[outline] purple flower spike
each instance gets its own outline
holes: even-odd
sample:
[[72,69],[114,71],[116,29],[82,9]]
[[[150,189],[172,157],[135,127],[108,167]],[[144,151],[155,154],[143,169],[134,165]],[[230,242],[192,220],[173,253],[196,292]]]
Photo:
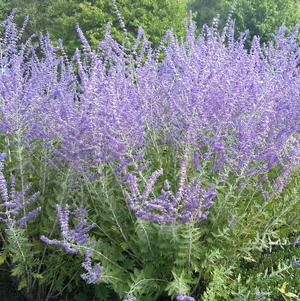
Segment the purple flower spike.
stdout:
[[91,254],[88,252],[86,252],[85,256],[85,260],[82,264],[82,266],[86,271],[86,273],[82,274],[81,273],[81,278],[90,284],[95,284],[98,282],[99,282],[101,274],[101,268],[99,264],[95,264],[93,268],[92,266],[91,259]]
[[155,171],[150,177],[146,184],[145,191],[142,195],[139,190],[137,177],[131,174],[127,175],[127,180],[129,191],[125,191],[124,195],[128,203],[128,207],[134,212],[138,218],[155,222],[167,224],[175,222],[182,223],[186,223],[195,220],[201,221],[208,217],[209,210],[213,204],[213,201],[216,196],[216,189],[213,184],[205,191],[201,186],[200,180],[195,178],[188,181],[186,179],[187,159],[187,154],[185,154],[182,159],[180,171],[178,189],[176,193],[171,191],[171,186],[168,180],[164,180],[163,188],[159,194],[155,196],[154,187],[158,178],[164,174],[162,170]]
[[3,173],[4,168],[3,161],[5,159],[1,159],[3,160],[0,160],[0,194],[3,202],[8,203],[9,199],[8,194],[7,183]]
[[9,227],[17,224],[21,228],[26,228],[28,221],[32,219],[41,211],[41,207],[36,208],[28,211],[28,206],[35,202],[39,198],[39,193],[35,193],[29,197],[26,197],[30,189],[31,185],[27,185],[21,192],[17,192],[15,188],[15,178],[11,175],[10,187],[10,191],[8,194],[8,187],[7,182],[3,173],[4,167],[3,162],[6,156],[2,154],[0,156],[0,196],[3,202],[0,206],[0,210],[1,208],[5,209],[3,213],[0,213],[3,217],[1,217],[1,221],[5,223]]
[[184,295],[180,292],[179,292],[177,296],[177,301],[194,301],[196,300],[192,297]]
[[60,205],[56,205],[56,211],[59,221],[63,240],[50,239],[43,235],[39,238],[46,244],[60,247],[64,248],[66,252],[72,254],[76,254],[80,253],[81,247],[85,247],[84,248],[85,259],[81,266],[85,269],[86,273],[81,274],[81,278],[85,280],[88,283],[96,283],[100,280],[101,272],[101,268],[99,264],[92,265],[91,258],[93,253],[93,249],[87,250],[85,248],[89,248],[95,244],[93,241],[89,241],[88,233],[96,224],[92,224],[88,225],[86,217],[87,213],[85,208],[79,208],[74,214],[78,222],[72,230],[69,225],[71,213],[67,205],[64,210]]
[[201,167],[200,164],[200,156],[198,151],[195,151],[194,154],[194,165],[195,169],[199,171]]

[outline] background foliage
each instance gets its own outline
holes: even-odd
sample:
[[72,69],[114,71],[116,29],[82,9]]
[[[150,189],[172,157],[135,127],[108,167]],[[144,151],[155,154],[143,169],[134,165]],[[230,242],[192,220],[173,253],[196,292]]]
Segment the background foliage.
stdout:
[[[118,0],[117,5],[124,19],[129,36],[131,40],[136,36],[139,26],[142,26],[148,37],[154,46],[158,46],[160,40],[168,28],[173,28],[176,34],[182,36],[184,29],[184,19],[190,9],[192,10],[199,28],[204,24],[210,24],[215,16],[219,15],[223,25],[234,2],[235,4],[235,12],[233,16],[236,20],[236,31],[241,32],[249,29],[251,36],[258,34],[263,42],[268,41],[281,25],[285,24],[288,29],[292,29],[295,24],[300,20],[300,4],[299,0],[183,0],[163,0],[159,1],[153,0]],[[75,31],[75,25],[77,21],[92,45],[96,46],[103,37],[105,26],[109,21],[112,25],[114,36],[121,42],[125,37],[111,0],[86,0],[82,1],[76,0],[53,0],[49,1],[43,0],[0,0],[0,19],[4,19],[12,8],[18,8],[19,24],[25,15],[30,15],[30,22],[27,29],[28,34],[48,31],[53,39],[62,38],[68,53],[72,53],[80,44]]]
[[[18,8],[19,24],[24,16],[30,16],[30,24],[27,30],[28,33],[49,32],[52,38],[61,38],[69,53],[73,52],[80,43],[75,31],[75,26],[77,21],[89,40],[92,46],[96,46],[102,40],[106,25],[109,21],[112,25],[112,31],[115,37],[120,41],[124,39],[124,34],[114,8],[111,0],[71,0],[67,1],[63,0],[30,0],[26,1],[20,0],[0,0],[1,15],[0,19],[4,19],[5,17],[12,8]],[[187,0],[163,0],[159,1],[145,0],[121,0],[116,3],[124,19],[127,31],[131,40],[136,36],[139,27],[142,26],[150,40],[156,47],[161,38],[168,29],[172,27],[177,34],[182,35],[184,31],[184,21],[187,9]]]
[[191,0],[189,3],[189,8],[194,12],[195,18],[199,25],[206,23],[206,24],[210,24],[212,19],[219,13],[223,25],[229,12],[233,5],[235,9],[233,17],[236,21],[236,32],[239,33],[249,29],[251,38],[255,35],[260,36],[262,42],[267,42],[272,38],[272,34],[276,32],[283,23],[290,31],[294,27],[296,23],[300,21],[300,4],[299,0],[229,0]]

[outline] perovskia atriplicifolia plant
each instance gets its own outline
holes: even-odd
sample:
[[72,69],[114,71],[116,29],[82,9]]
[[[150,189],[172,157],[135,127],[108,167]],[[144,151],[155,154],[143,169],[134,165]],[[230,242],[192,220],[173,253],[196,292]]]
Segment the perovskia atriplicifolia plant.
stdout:
[[[52,42],[49,36],[31,37],[29,41],[22,41],[22,31],[14,24],[14,11],[1,26],[0,50],[0,151],[8,155],[1,172],[1,234],[4,241],[1,253],[22,291],[35,300],[50,300],[78,295],[80,299],[157,301],[160,296],[180,301],[203,300],[253,300],[257,298],[298,298],[300,270],[298,264],[300,227],[299,214],[300,106],[299,39],[298,26],[289,34],[283,26],[269,43],[261,45],[258,37],[253,38],[250,49],[245,48],[247,33],[234,33],[234,21],[229,18],[224,28],[219,30],[217,18],[211,26],[204,26],[198,35],[193,20],[186,20],[186,39],[179,39],[169,29],[157,50],[152,48],[141,28],[134,43],[116,43],[107,25],[104,39],[95,50],[91,48],[79,25],[75,27],[82,42],[82,49],[77,49],[72,58],[66,57],[62,41]],[[5,180],[10,174],[14,176],[10,196]],[[29,189],[25,183],[32,183],[32,190],[41,194],[26,198]]]

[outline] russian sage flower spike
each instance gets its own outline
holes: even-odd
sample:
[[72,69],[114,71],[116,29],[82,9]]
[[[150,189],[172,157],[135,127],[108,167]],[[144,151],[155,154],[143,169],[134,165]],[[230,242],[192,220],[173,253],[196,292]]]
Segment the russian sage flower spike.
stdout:
[[161,169],[156,171],[151,175],[151,176],[148,181],[146,185],[146,188],[144,193],[142,197],[142,199],[147,200],[149,196],[151,193],[153,189],[153,187],[159,177],[163,175],[163,169]]
[[4,176],[3,171],[4,167],[3,162],[5,158],[4,154],[1,154],[0,163],[0,192],[1,198],[3,202],[8,202],[8,198],[7,185],[6,180]]
[[39,196],[39,193],[35,193],[26,199],[26,195],[29,191],[32,185],[27,185],[22,191],[18,192],[15,189],[15,180],[14,176],[11,176],[10,187],[10,191],[8,194],[8,187],[7,182],[3,173],[4,168],[4,164],[5,154],[0,154],[0,195],[3,202],[0,206],[0,209],[4,209],[3,210],[0,215],[0,220],[8,226],[18,225],[19,227],[24,228],[26,227],[28,221],[36,216],[41,210],[40,206],[32,210],[26,210],[28,206],[35,202]]
[[3,161],[5,160],[6,156],[6,154],[0,154],[0,191],[1,197],[3,202],[8,202],[8,196],[7,183],[3,173],[4,167]]
[[177,296],[177,301],[196,301],[194,298],[186,295],[183,295],[180,291]]
[[84,254],[85,258],[81,265],[85,269],[85,273],[81,274],[82,279],[89,283],[96,283],[100,280],[101,274],[101,268],[99,264],[92,265],[91,259],[93,251],[87,248],[92,247],[95,243],[89,240],[88,232],[96,225],[94,223],[87,225],[86,217],[87,213],[85,208],[80,208],[76,211],[74,215],[78,222],[72,230],[69,225],[71,213],[70,214],[69,206],[66,206],[64,210],[60,205],[56,205],[56,212],[59,220],[61,231],[62,236],[62,240],[50,239],[43,235],[39,238],[46,244],[60,247],[64,248],[67,253],[76,254],[80,253],[81,249],[84,250]]
[[194,165],[195,169],[199,171],[200,169],[200,156],[198,151],[195,151],[194,154]]
[[181,198],[184,188],[186,179],[186,175],[188,162],[188,152],[189,154],[188,150],[183,156],[181,162],[180,172],[179,179],[179,187],[176,196],[177,202],[179,202]]
[[92,266],[91,257],[92,253],[91,255],[89,251],[85,252],[85,259],[83,263],[82,262],[82,266],[86,271],[86,273],[81,274],[81,278],[90,284],[95,284],[99,281],[101,273],[101,268],[99,264],[94,264],[96,265]]
[[215,185],[212,184],[207,190],[203,189],[199,179],[195,178],[188,180],[186,176],[189,150],[188,149],[182,158],[178,183],[178,189],[176,193],[171,191],[171,185],[168,180],[165,180],[163,184],[163,188],[160,193],[156,193],[156,188],[154,191],[154,187],[159,177],[163,175],[163,170],[161,169],[152,173],[146,184],[145,190],[143,194],[140,193],[138,186],[138,180],[136,176],[127,172],[126,179],[129,190],[124,192],[129,208],[134,212],[138,218],[155,222],[167,224],[175,222],[184,223],[194,220],[200,221],[207,218],[210,209],[216,196],[216,190]]
[[92,51],[90,46],[84,34],[81,29],[79,24],[77,23],[75,27],[77,33],[83,46],[85,51],[90,52]]

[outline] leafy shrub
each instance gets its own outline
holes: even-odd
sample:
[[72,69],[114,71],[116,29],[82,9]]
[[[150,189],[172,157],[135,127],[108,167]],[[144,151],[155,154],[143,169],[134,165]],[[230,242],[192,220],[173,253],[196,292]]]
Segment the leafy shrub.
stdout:
[[[290,30],[294,27],[295,23],[299,21],[300,13],[300,6],[299,1],[295,0],[233,0],[191,0],[189,3],[189,8],[194,12],[197,23],[200,25],[205,23],[209,25],[212,19],[218,14],[221,16],[222,22],[226,22],[226,16],[234,5],[234,11],[233,16],[235,20],[235,25],[238,33],[249,29],[251,38],[255,35],[260,37],[261,41],[267,43],[272,38],[272,34],[283,24]],[[247,42],[246,46],[250,46]]]
[[[186,39],[181,41],[169,30],[157,50],[152,48],[141,30],[134,45],[120,45],[113,39],[108,27],[103,42],[93,51],[79,26],[77,30],[82,42],[82,51],[77,50],[71,60],[66,56],[61,42],[58,47],[51,44],[49,36],[22,42],[22,30],[17,29],[12,14],[4,23],[1,41],[0,72],[0,147],[2,152],[0,173],[1,219],[8,222],[1,224],[2,247],[1,262],[5,261],[20,289],[32,300],[52,300],[61,295],[76,300],[111,300],[115,298],[154,300],[167,295],[180,301],[203,300],[252,300],[259,298],[267,300],[296,299],[299,291],[299,209],[300,204],[299,151],[300,140],[299,47],[297,27],[289,36],[281,27],[273,42],[261,48],[258,38],[253,39],[250,52],[244,46],[246,37],[243,33],[239,40],[234,40],[234,24],[230,19],[220,33],[216,21],[212,27],[204,27],[200,35],[196,37],[194,22],[187,22]],[[10,200],[18,200],[21,217],[10,213],[15,207],[8,200],[7,178],[12,175],[15,179]],[[30,191],[35,193],[28,203],[25,198],[27,183],[32,183]],[[29,215],[33,217],[20,224],[18,220]]]

